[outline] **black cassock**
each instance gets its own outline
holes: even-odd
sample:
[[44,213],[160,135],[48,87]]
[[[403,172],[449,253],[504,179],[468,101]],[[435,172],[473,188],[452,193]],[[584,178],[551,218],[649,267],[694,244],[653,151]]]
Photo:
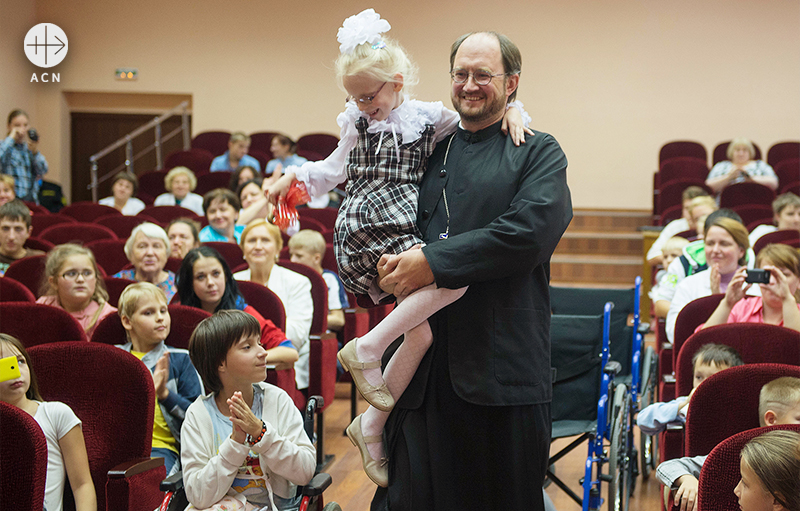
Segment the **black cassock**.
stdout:
[[[543,509],[541,486],[549,454],[551,381],[549,330],[549,259],[573,215],[566,181],[567,160],[553,136],[538,132],[518,148],[502,134],[498,123],[474,134],[460,129],[452,137],[440,142],[430,159],[420,191],[418,223],[426,245],[423,249],[438,286],[450,288],[470,287],[464,297],[429,318],[435,340],[412,381],[392,413],[386,427],[386,451],[389,458],[390,488],[376,491],[372,509],[413,510]],[[384,366],[392,351],[384,356]]]

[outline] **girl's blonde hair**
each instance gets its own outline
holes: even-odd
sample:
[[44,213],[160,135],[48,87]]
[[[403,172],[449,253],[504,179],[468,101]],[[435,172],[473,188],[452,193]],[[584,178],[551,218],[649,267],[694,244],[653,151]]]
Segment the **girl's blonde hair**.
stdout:
[[404,48],[393,40],[384,37],[383,42],[386,46],[374,48],[370,43],[363,43],[357,46],[352,52],[340,54],[335,63],[335,71],[339,87],[344,90],[343,81],[345,77],[365,74],[381,82],[397,82],[396,75],[400,74],[403,78],[402,82],[404,89],[408,94],[409,89],[418,83],[418,72],[417,67],[410,58]]
[[762,486],[781,506],[790,511],[800,511],[800,435],[797,431],[781,430],[774,430],[763,434],[750,440],[741,451],[741,458],[753,471],[760,480]]
[[97,313],[87,328],[91,328],[96,322],[102,309],[102,305],[108,301],[108,294],[105,288],[104,282],[100,273],[94,255],[90,249],[74,244],[63,244],[57,246],[50,251],[47,255],[44,274],[40,294],[43,295],[57,296],[57,290],[49,283],[50,276],[54,279],[59,278],[61,269],[67,258],[76,255],[82,255],[87,257],[90,261],[95,273],[95,290],[91,299],[101,305]]

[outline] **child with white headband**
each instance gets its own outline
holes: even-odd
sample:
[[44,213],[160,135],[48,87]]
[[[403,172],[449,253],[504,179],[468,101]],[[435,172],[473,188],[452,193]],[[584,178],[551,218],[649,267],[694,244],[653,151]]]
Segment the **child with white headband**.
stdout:
[[[342,136],[337,149],[325,160],[287,168],[286,174],[267,190],[270,200],[274,202],[286,193],[297,178],[312,196],[322,195],[347,179],[347,195],[340,208],[334,235],[334,246],[341,277],[347,289],[356,294],[368,294],[376,304],[387,295],[379,287],[378,262],[383,254],[397,254],[422,245],[421,237],[416,225],[419,186],[426,168],[426,163],[436,144],[454,132],[459,121],[459,114],[445,108],[441,102],[424,102],[412,99],[402,91],[416,82],[416,69],[402,47],[381,35],[391,26],[370,8],[345,20],[337,35],[341,53],[335,64],[337,77],[341,85],[349,94],[345,111],[337,117]],[[359,390],[371,406],[346,429],[351,441],[360,449],[365,472],[379,486],[388,486],[388,478],[380,435],[395,401],[403,393],[432,342],[432,333],[426,318],[463,296],[467,288],[447,289],[432,284],[403,297],[397,297],[398,306],[368,334],[345,345],[338,357],[344,368],[350,372]],[[503,122],[504,132],[510,133],[516,145],[524,142],[524,132],[530,120],[519,102],[514,102]],[[403,333],[404,340],[381,375],[380,360],[386,348]]]

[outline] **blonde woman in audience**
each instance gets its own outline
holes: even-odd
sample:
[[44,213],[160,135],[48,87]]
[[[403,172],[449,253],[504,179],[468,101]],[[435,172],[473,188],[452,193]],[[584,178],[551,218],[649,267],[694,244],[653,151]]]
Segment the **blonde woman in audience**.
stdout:
[[746,138],[742,137],[733,140],[728,146],[727,153],[728,160],[719,162],[713,167],[708,176],[705,184],[718,194],[724,188],[731,184],[743,182],[752,182],[764,185],[775,191],[778,186],[778,178],[771,166],[762,160],[754,160],[756,152],[752,142]]
[[192,211],[198,215],[203,217],[203,197],[197,194],[192,193],[198,183],[194,173],[186,167],[175,167],[167,173],[164,179],[166,193],[160,195],[155,199],[154,206],[178,206],[183,207]]
[[267,287],[277,295],[283,302],[286,314],[286,334],[300,355],[298,361],[295,365],[297,389],[307,389],[308,383],[309,337],[313,314],[313,302],[311,294],[311,282],[307,277],[276,264],[283,244],[280,228],[262,219],[257,219],[250,223],[243,231],[240,244],[246,261],[249,265],[249,269],[233,274],[236,280],[254,282]]
[[199,223],[193,220],[186,218],[178,218],[171,221],[168,227],[167,232],[170,245],[170,252],[169,257],[183,259],[190,250],[200,246],[199,233],[201,228]]
[[16,198],[15,189],[15,182],[13,177],[9,175],[4,174],[0,174],[0,206],[15,199]]
[[173,298],[177,290],[175,282],[175,274],[165,268],[169,253],[170,241],[166,232],[159,226],[150,222],[145,222],[135,227],[125,244],[124,248],[125,254],[133,266],[133,269],[125,269],[116,273],[113,277],[133,280],[139,282],[148,282],[152,283],[164,291],[168,302]]
[[682,280],[677,286],[670,304],[666,320],[666,331],[668,339],[672,342],[674,333],[677,316],[686,304],[698,298],[726,291],[736,272],[742,266],[747,266],[747,252],[749,248],[748,234],[746,228],[739,222],[730,218],[719,216],[706,223],[704,242],[704,252],[708,269],[690,275]]
[[40,297],[36,302],[63,309],[72,315],[81,325],[90,339],[96,326],[104,317],[118,310],[108,303],[108,295],[91,250],[75,244],[64,244],[55,247],[48,253],[45,266],[45,274]]
[[775,430],[766,433],[749,441],[742,449],[740,467],[741,479],[734,491],[742,511],[800,511],[800,435],[797,431]]
[[769,275],[769,283],[758,285],[762,296],[744,296],[753,285],[745,282],[749,270],[745,268],[738,269],[727,288],[724,298],[706,323],[702,328],[728,323],[762,323],[778,325],[800,331],[800,310],[798,304],[800,281],[800,255],[796,249],[787,245],[777,244],[769,244],[759,252],[756,261],[756,267],[767,271]]
[[98,201],[101,205],[113,207],[126,216],[134,216],[140,212],[145,208],[145,204],[139,199],[134,197],[138,190],[138,178],[130,172],[122,171],[113,177],[112,186],[112,196],[104,198]]
[[[63,507],[63,492],[68,478],[77,511],[96,511],[97,507],[95,490],[91,476],[86,448],[81,426],[81,421],[67,404],[55,401],[45,402],[39,393],[36,377],[28,354],[19,339],[6,334],[0,334],[0,358],[15,357],[20,371],[20,377],[0,382],[0,401],[16,407],[30,414],[41,428],[46,439],[48,460],[45,484],[44,506],[47,511],[61,511]],[[5,460],[4,470],[16,470],[12,465],[14,460]],[[5,430],[4,434],[13,436],[14,432]]]

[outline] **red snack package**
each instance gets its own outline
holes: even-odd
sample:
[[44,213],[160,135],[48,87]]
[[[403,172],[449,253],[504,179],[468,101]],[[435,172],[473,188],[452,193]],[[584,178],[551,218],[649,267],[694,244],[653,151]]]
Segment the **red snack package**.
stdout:
[[285,232],[289,226],[296,222],[298,217],[296,207],[309,202],[310,197],[304,184],[298,180],[294,180],[285,197],[280,197],[274,211],[274,218],[273,223]]

